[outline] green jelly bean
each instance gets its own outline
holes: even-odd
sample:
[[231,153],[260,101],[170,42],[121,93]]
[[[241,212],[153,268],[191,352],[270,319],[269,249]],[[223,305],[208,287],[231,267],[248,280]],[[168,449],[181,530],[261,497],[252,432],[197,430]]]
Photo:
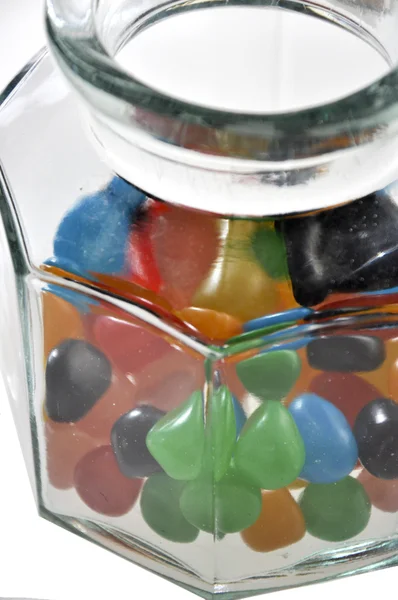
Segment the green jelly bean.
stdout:
[[243,428],[238,440],[234,456],[236,468],[253,484],[267,490],[275,490],[286,486],[293,482],[299,475],[304,465],[305,459],[305,453],[304,444],[294,421],[286,407],[278,401],[271,400],[262,404],[250,417]]
[[180,499],[185,483],[171,479],[165,474],[155,474],[147,480],[142,490],[140,503],[142,515],[145,521],[152,530],[162,537],[173,542],[186,543],[193,542],[197,537],[199,533],[198,529],[188,522],[183,515],[179,505]]
[[151,454],[169,476],[175,479],[189,481],[197,478],[202,470],[205,441],[204,414],[202,393],[196,390],[187,401],[168,413],[156,423],[147,435],[146,442],[148,449]]
[[313,536],[326,541],[338,542],[350,539],[362,532],[366,527],[369,521],[371,512],[371,503],[362,485],[355,479],[349,476],[336,483],[326,484],[310,484],[304,491],[299,501],[306,523],[307,531]]
[[233,471],[229,471],[220,482],[216,483],[209,478],[202,478],[187,484],[183,491],[180,501],[181,510],[186,519],[197,528],[210,533],[225,534],[239,532],[253,524],[258,518],[261,512],[262,501],[260,489],[253,486],[244,481]]
[[232,395],[226,386],[222,386],[214,392],[210,400],[207,425],[207,434],[208,438],[207,443],[206,461],[213,471],[215,481],[220,481],[227,471],[231,461],[236,439],[236,420]]
[[252,238],[252,247],[258,262],[259,262],[266,273],[272,278],[278,280],[284,280],[289,278],[287,262],[286,248],[281,234],[273,229],[265,228],[261,228],[256,231]]
[[297,353],[293,350],[276,350],[276,351],[259,354],[253,357],[248,358],[237,365],[236,371],[241,381],[248,391],[263,400],[271,399],[276,400],[281,399],[286,396],[300,375],[301,367],[301,360]]

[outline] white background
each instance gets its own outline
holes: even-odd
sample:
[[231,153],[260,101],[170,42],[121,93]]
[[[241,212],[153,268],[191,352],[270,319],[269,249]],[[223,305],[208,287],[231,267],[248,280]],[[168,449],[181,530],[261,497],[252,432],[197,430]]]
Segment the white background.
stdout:
[[[37,516],[16,433],[2,383],[0,379],[0,598],[31,598],[45,600],[134,600],[161,598],[177,600],[187,600],[195,596],[129,563],[61,529]],[[43,43],[41,0],[0,0],[0,88],[4,86]],[[396,568],[386,570],[309,587],[280,592],[274,597],[280,600],[316,600],[340,597],[346,600],[353,598],[368,600],[381,594],[397,597],[398,575]],[[7,290],[0,290],[0,308],[2,295]],[[3,338],[0,343],[8,343]]]

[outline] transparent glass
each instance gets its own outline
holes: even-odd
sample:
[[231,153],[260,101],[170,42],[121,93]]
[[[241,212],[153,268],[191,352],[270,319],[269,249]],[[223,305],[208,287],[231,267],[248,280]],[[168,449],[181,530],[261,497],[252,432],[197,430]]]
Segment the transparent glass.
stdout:
[[[191,63],[197,75],[176,91],[167,76],[162,79],[145,53],[137,63],[136,44],[173,18],[176,30],[195,6],[195,23],[210,9],[229,53],[234,35],[219,28],[231,3],[179,3],[53,1],[48,3],[47,18],[50,45],[59,65],[83,102],[79,103],[46,52],[41,53],[0,96],[1,249],[8,262],[1,275],[7,293],[0,317],[3,336],[2,366],[41,515],[205,597],[237,598],[396,564],[398,541],[398,312],[396,140],[395,4],[376,2],[322,5],[286,2],[273,6],[236,3],[240,23],[266,18],[275,24],[283,11],[282,31],[301,19],[311,19],[310,28],[337,28],[340,36],[355,36],[351,52],[375,51],[377,58],[353,84],[351,77],[315,96],[313,78],[301,71],[294,84],[275,97],[267,91],[296,72],[291,55],[273,71],[263,56],[264,75],[256,97],[239,89],[247,64],[246,54],[238,77],[216,67],[220,85],[195,91],[194,78],[204,77],[210,64]],[[169,68],[166,43],[161,69]],[[276,35],[275,58],[283,48]],[[232,66],[239,69],[239,51]]]

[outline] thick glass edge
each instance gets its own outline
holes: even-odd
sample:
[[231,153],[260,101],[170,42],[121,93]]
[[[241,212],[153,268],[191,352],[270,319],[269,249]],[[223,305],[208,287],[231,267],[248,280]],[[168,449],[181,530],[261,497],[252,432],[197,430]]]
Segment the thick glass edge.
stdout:
[[[55,0],[47,0],[46,28],[50,46],[68,78],[79,78],[91,86],[148,113],[164,117],[177,126],[194,126],[209,130],[214,134],[234,136],[234,148],[229,147],[227,156],[248,160],[275,161],[290,159],[304,159],[356,147],[390,132],[393,124],[394,134],[398,124],[398,67],[366,88],[332,103],[299,111],[273,114],[253,114],[233,113],[195,105],[166,96],[130,76],[107,54],[98,38],[88,39],[69,35],[56,20]],[[297,4],[287,0],[279,0],[278,7],[309,13],[318,18],[321,7],[311,2]],[[274,0],[231,0],[228,5],[275,6]],[[162,130],[162,141],[176,145],[174,139],[168,139]],[[212,4],[216,6],[226,5],[224,0],[213,0]],[[267,144],[258,151],[258,140],[265,140]],[[217,145],[217,156],[222,156],[222,149]],[[152,123],[149,133],[156,134]],[[250,147],[256,140],[256,146],[251,153]],[[347,21],[347,17],[341,15],[341,21]],[[188,4],[194,4],[195,0],[189,0]]]

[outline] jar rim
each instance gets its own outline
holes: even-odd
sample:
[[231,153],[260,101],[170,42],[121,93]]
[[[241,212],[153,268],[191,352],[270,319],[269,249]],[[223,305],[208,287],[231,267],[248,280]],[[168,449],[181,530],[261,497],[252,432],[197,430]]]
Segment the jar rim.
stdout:
[[[256,113],[234,112],[195,104],[169,96],[136,79],[122,68],[108,53],[98,38],[95,43],[86,44],[77,36],[67,35],[57,21],[54,0],[48,0],[46,22],[50,44],[66,67],[87,83],[101,91],[123,100],[138,109],[168,120],[174,124],[169,128],[175,135],[158,131],[155,123],[151,122],[150,134],[162,133],[162,141],[187,148],[190,141],[189,128],[195,127],[195,133],[206,132],[206,149],[200,151],[223,157],[275,162],[291,159],[306,159],[358,146],[371,141],[398,119],[398,66],[368,86],[335,101],[317,106],[279,113]],[[320,6],[306,1],[302,6],[308,11],[313,6],[319,14]],[[285,8],[293,6],[291,0],[279,0],[278,7]],[[272,6],[272,0],[265,0],[254,5]],[[242,0],[230,0],[229,6],[242,5]],[[179,130],[179,137],[175,138],[176,124]],[[215,0],[214,5],[222,5],[221,0]],[[147,127],[141,123],[143,130]]]

